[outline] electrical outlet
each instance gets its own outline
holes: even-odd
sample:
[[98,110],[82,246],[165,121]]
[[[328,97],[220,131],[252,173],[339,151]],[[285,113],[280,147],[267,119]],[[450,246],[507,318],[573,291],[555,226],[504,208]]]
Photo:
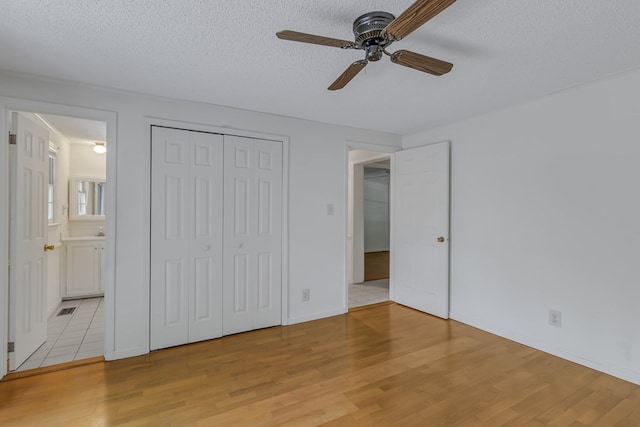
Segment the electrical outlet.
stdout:
[[310,289],[308,288],[304,288],[302,292],[302,300],[303,302],[310,301]]
[[549,312],[549,317],[548,321],[551,326],[554,326],[560,328],[562,325],[562,313],[559,311],[550,309]]

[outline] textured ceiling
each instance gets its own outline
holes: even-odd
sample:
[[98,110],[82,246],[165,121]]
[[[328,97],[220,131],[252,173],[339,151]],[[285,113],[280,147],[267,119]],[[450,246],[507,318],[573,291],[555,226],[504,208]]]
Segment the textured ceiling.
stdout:
[[351,21],[367,11],[384,10],[397,15],[413,2],[409,0],[300,1],[296,0],[180,0],[13,0],[0,3],[0,69],[182,99],[186,99],[326,122],[405,134],[543,96],[550,93],[640,66],[640,0],[558,0],[554,1],[460,0],[407,38],[394,44],[390,50],[409,49],[455,63],[452,73],[439,78],[393,64],[387,58],[371,64],[344,89],[333,93],[326,89],[349,64],[362,57],[362,52],[277,40],[274,32],[287,29],[352,40]]

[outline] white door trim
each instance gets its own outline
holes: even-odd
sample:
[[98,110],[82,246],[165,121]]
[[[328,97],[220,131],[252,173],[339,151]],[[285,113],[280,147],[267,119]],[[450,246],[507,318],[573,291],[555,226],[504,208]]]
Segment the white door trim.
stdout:
[[[107,122],[107,143],[109,147],[107,154],[107,174],[112,184],[107,187],[107,203],[110,207],[111,212],[116,212],[116,197],[117,121],[117,114],[110,111],[42,102],[8,97],[0,97],[0,164],[0,200],[9,201],[9,152],[7,138],[9,131],[8,122],[8,115],[10,111],[15,111],[62,115]],[[115,275],[116,271],[115,252],[117,233],[116,215],[107,215],[106,226],[110,232],[106,242],[106,255],[105,298],[105,360],[113,359],[115,344]],[[9,240],[9,203],[2,203],[0,210],[0,261],[0,277],[8,277]],[[4,282],[0,289],[0,324],[8,325],[9,315],[8,283]],[[7,328],[0,328],[0,378],[7,374],[7,366],[5,362],[7,358],[8,332]]]
[[[144,167],[145,184],[144,198],[144,210],[151,219],[151,126],[157,126],[173,128],[191,131],[198,131],[218,134],[244,137],[275,141],[282,143],[282,269],[282,325],[290,324],[288,304],[289,298],[289,226],[289,220],[288,216],[289,210],[289,137],[280,135],[206,124],[171,120],[152,116],[145,116],[145,137],[148,142],[146,149],[148,154],[145,158]],[[148,267],[145,271],[143,279],[147,289],[144,295],[145,302],[144,307],[144,318],[150,319],[150,268],[151,258],[149,246],[144,256],[144,262]],[[144,229],[145,241],[150,242],[150,229]],[[149,345],[150,329],[148,321],[146,327],[147,346]]]

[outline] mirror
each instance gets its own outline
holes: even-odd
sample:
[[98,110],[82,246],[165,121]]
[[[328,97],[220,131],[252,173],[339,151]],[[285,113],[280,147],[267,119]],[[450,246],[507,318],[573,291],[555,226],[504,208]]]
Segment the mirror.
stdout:
[[69,220],[104,220],[106,212],[106,182],[105,178],[87,177],[72,177],[70,180],[69,195]]

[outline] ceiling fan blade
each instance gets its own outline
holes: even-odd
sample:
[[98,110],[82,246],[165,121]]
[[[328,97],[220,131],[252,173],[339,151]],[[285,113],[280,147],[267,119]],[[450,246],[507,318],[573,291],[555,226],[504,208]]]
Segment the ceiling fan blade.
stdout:
[[448,73],[452,68],[454,64],[406,50],[400,50],[390,55],[392,62],[411,68],[438,76]]
[[342,89],[347,84],[367,65],[368,61],[366,60],[360,60],[351,64],[331,85],[328,89],[333,91],[334,90]]
[[301,42],[320,45],[342,48],[346,49],[351,48],[355,48],[355,43],[348,41],[310,34],[287,30],[276,33],[276,36],[280,39]]
[[384,32],[389,40],[394,41],[402,39],[431,19],[440,13],[457,0],[418,0],[402,13],[385,28]]

